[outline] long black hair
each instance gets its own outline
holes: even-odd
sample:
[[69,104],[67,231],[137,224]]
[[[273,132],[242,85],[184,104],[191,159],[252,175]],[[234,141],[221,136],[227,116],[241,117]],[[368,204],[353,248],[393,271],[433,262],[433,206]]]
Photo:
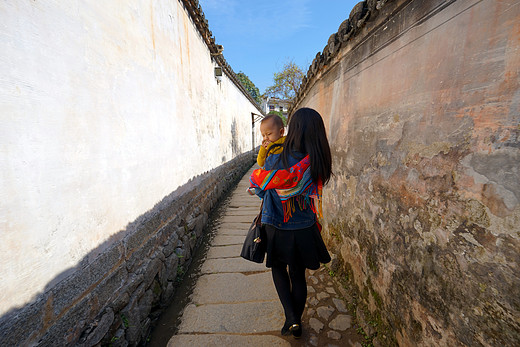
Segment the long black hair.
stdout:
[[328,182],[332,174],[332,161],[330,149],[323,120],[320,114],[315,110],[308,108],[300,108],[294,113],[290,119],[288,127],[288,133],[283,144],[283,150],[280,157],[285,168],[289,167],[289,163],[288,158],[294,154],[294,152],[298,152],[310,155],[311,173],[312,178],[316,183],[320,177],[325,185]]

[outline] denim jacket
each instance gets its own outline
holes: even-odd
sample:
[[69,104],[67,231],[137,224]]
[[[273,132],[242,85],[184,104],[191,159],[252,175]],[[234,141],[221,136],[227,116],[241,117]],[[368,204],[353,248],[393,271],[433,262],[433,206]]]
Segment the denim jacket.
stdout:
[[[291,218],[285,223],[282,203],[275,189],[263,190],[255,187],[255,191],[258,196],[263,199],[262,217],[261,220],[262,224],[269,224],[279,229],[290,230],[303,229],[312,226],[316,221],[316,215],[308,205],[305,209],[301,210],[299,205],[295,203],[295,210],[292,214]],[[266,159],[264,167],[265,170],[284,169],[283,162],[279,160],[280,154],[272,154]],[[297,152],[296,157],[289,157],[289,166],[292,166],[299,162],[305,156],[302,154]]]

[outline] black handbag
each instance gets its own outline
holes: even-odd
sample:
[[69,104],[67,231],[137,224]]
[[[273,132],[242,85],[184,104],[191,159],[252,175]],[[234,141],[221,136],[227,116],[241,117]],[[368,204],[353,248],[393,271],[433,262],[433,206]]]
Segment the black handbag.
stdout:
[[240,256],[247,260],[252,261],[258,263],[263,263],[266,251],[267,246],[267,242],[265,228],[261,224],[261,215],[263,203],[262,201],[260,212],[251,225],[245,238]]

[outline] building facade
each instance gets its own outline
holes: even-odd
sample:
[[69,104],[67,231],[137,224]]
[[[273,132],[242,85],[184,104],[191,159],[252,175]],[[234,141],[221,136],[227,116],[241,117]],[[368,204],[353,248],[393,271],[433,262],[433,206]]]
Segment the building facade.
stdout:
[[288,110],[290,106],[290,102],[291,101],[282,99],[271,97],[263,97],[261,107],[265,114],[270,114],[268,113],[274,111],[278,112],[282,112],[282,114],[287,120],[288,114]]

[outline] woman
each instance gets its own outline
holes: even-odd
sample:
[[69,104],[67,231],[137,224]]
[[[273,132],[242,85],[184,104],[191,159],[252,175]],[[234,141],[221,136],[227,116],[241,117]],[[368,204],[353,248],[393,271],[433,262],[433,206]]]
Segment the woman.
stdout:
[[318,269],[321,263],[327,263],[331,259],[321,237],[317,216],[321,211],[321,187],[328,182],[332,173],[331,168],[331,154],[322,117],[314,109],[302,108],[295,112],[290,121],[288,134],[283,144],[270,146],[272,151],[281,145],[283,152],[276,154],[272,154],[268,156],[263,170],[255,170],[251,177],[251,182],[257,195],[263,199],[262,220],[267,236],[267,253],[266,266],[272,268],[272,277],[280,300],[284,309],[286,321],[281,330],[282,335],[292,334],[298,339],[302,334],[301,320],[307,296],[305,269]]

